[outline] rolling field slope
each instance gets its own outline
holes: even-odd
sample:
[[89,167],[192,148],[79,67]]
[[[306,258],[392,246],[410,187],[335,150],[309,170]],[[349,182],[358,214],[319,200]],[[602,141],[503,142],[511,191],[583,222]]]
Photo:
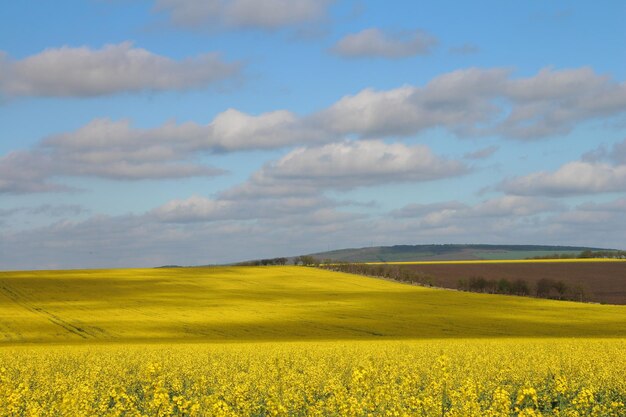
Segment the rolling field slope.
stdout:
[[293,416],[512,417],[568,416],[619,417],[626,415],[626,361],[626,307],[552,301],[520,297],[476,294],[406,285],[372,278],[303,267],[220,267],[206,268],[16,272],[0,273],[0,417],[27,416],[171,416],[192,417]]
[[517,337],[626,337],[626,307],[597,305],[534,299],[519,297],[476,294],[404,285],[376,279],[309,268],[286,267],[232,267],[159,269],[11,272],[0,273],[0,340],[2,344],[88,342],[251,341],[458,338]]

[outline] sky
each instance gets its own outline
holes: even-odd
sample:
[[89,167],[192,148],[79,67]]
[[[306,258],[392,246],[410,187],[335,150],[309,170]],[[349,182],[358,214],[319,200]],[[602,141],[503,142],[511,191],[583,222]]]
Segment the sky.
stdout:
[[575,245],[626,249],[626,7],[622,1],[470,1],[254,0],[61,0],[53,2],[27,0],[0,4],[0,269],[108,268],[214,264],[370,245],[461,243]]

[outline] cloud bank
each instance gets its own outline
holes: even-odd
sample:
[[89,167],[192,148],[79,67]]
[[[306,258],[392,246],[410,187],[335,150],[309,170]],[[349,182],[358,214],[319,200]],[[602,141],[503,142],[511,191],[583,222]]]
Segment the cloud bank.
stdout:
[[[139,216],[93,216],[83,221],[61,221],[49,226],[18,232],[0,231],[0,258],[5,269],[44,268],[154,266],[168,264],[195,265],[317,252],[331,247],[361,247],[370,245],[483,242],[512,244],[539,241],[547,244],[589,245],[601,247],[623,248],[623,237],[626,232],[626,201],[622,198],[603,203],[584,203],[572,208],[560,207],[549,200],[524,197],[487,200],[473,205],[453,201],[409,207],[410,215],[394,216],[369,216],[343,210],[335,206],[324,207],[329,202],[303,203],[308,209],[288,209],[271,215],[251,217],[235,209],[229,217],[227,208],[221,208],[202,196],[191,199],[170,202],[158,209]],[[183,215],[192,216],[183,222]]]
[[[383,145],[372,142],[362,145],[344,141],[348,138],[362,141],[413,136],[439,127],[461,137],[501,136],[519,140],[536,140],[570,132],[578,124],[599,118],[613,117],[626,113],[626,86],[588,68],[560,70],[545,69],[531,77],[513,78],[510,70],[469,68],[438,76],[422,87],[406,86],[388,90],[365,89],[354,95],[345,96],[324,109],[302,116],[285,109],[251,115],[232,108],[218,114],[208,124],[168,122],[153,128],[137,128],[128,120],[95,119],[79,129],[45,138],[33,148],[0,156],[0,192],[19,193],[66,190],[65,186],[49,181],[55,176],[94,176],[115,179],[153,179],[217,175],[221,170],[196,162],[206,153],[307,147],[306,156],[316,152],[319,161],[329,161],[325,170],[342,168],[332,154],[349,153],[359,147],[358,151],[367,155],[364,149]],[[594,190],[598,192],[623,190],[626,145],[622,145],[603,161],[580,161],[564,167],[557,173],[537,173],[527,178],[512,179],[499,187],[505,192],[523,195],[559,193],[570,194]],[[379,173],[382,179],[412,181],[420,178],[415,172],[403,171],[392,175],[386,172]],[[498,148],[490,147],[465,155],[470,159],[488,158]],[[404,160],[393,150],[385,149],[396,165],[401,166]],[[384,168],[386,161],[368,161]],[[458,167],[444,166],[449,172],[456,173]],[[358,166],[351,166],[354,177],[358,176]],[[287,157],[295,160],[299,154],[289,153]],[[329,143],[335,144],[328,148],[314,148]],[[372,180],[366,176],[361,176],[363,184]],[[271,175],[278,175],[278,165]]]
[[506,180],[499,184],[498,188],[502,191],[512,194],[525,195],[537,195],[560,196],[617,192],[626,192],[626,139],[614,145],[611,151],[600,149],[582,160],[569,162],[552,172],[548,171],[535,172],[528,175]]
[[210,53],[178,61],[133,46],[132,42],[124,42],[119,44],[106,45],[100,49],[92,49],[88,47],[70,47],[52,48],[20,60],[13,60],[5,55],[0,55],[0,93],[9,97],[29,96],[48,97],[93,97],[128,92],[179,90],[187,90],[204,87],[239,74],[241,64],[224,62],[217,53]]

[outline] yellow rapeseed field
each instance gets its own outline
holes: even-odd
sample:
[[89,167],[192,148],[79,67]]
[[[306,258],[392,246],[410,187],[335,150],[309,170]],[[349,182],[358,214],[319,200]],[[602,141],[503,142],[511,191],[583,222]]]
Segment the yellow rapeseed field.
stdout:
[[626,344],[624,340],[504,339],[457,340],[248,343],[241,344],[109,345],[46,347],[16,347],[5,349],[0,359],[0,415],[7,416],[396,416],[500,417],[517,416],[624,416],[626,397]]
[[506,296],[474,294],[412,286],[304,267],[222,267],[218,268],[16,272],[0,273],[0,416],[518,416],[626,416],[626,308]]

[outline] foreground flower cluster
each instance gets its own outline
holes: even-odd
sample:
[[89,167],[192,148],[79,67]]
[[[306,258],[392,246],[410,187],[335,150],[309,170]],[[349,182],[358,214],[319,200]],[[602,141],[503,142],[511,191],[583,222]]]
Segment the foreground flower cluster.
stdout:
[[0,416],[398,416],[496,417],[565,416],[626,416],[626,340],[477,339],[472,340],[386,341],[377,342],[357,341],[175,345],[107,345],[42,347],[5,347],[0,349]]

